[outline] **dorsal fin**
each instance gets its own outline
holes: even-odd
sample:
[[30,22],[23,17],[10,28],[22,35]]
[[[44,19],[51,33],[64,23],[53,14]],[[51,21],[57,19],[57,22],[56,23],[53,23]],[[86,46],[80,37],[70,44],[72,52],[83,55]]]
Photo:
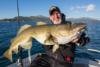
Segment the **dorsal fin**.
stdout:
[[38,21],[36,25],[46,25],[46,23],[41,21],[39,21],[39,23]]
[[26,24],[22,26],[21,27],[18,32],[17,35],[18,35],[23,31],[28,28],[32,26],[28,24]]
[[[30,25],[26,24],[22,26],[21,27],[18,32],[17,35],[18,35],[23,31],[28,28],[32,26]],[[13,42],[15,38],[12,38],[11,40],[11,44]]]

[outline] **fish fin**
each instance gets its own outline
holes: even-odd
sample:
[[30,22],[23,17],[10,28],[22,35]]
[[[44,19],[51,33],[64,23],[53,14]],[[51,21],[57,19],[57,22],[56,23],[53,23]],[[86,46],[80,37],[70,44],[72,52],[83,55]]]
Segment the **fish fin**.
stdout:
[[12,62],[13,61],[12,58],[12,51],[9,49],[2,55],[11,61]]
[[36,25],[46,25],[46,23],[41,21],[39,21],[39,23],[38,21]]
[[52,52],[55,53],[59,47],[59,45],[57,44],[53,46]]
[[26,50],[29,49],[31,49],[32,45],[32,40],[29,41],[22,46],[20,46]]
[[14,51],[14,53],[18,54],[18,47],[12,51]]
[[49,35],[45,41],[43,42],[46,44],[52,44],[50,45],[55,44],[54,39],[54,37],[50,35]]
[[44,44],[51,44],[51,45],[55,43],[51,40],[47,39],[44,41]]
[[18,35],[23,31],[28,28],[32,26],[28,24],[26,24],[22,26],[21,27],[18,32],[17,35]]

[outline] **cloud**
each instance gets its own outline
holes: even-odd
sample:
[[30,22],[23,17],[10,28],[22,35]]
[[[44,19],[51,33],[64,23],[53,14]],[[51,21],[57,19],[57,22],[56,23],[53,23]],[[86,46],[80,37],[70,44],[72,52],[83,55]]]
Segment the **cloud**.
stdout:
[[96,6],[93,4],[87,4],[89,5],[79,6],[81,5],[75,6],[73,6],[69,9],[72,11],[78,11],[83,10],[87,12],[91,12],[94,11]]
[[79,11],[83,9],[85,9],[85,7],[83,6],[73,6],[69,9],[72,11]]
[[86,6],[85,10],[88,12],[94,11],[95,9],[95,5],[94,4],[90,4]]

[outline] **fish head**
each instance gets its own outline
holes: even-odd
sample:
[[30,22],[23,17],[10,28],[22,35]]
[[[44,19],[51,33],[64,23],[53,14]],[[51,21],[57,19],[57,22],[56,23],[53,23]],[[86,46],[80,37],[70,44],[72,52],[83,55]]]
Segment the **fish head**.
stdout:
[[82,33],[86,31],[87,27],[86,29],[86,24],[84,23],[75,23],[71,25],[70,36],[70,37],[72,41],[73,42],[77,42],[80,37],[81,37]]
[[84,23],[74,23],[73,25],[72,23],[71,29],[72,27],[72,31],[76,33],[80,33],[86,31],[86,24]]

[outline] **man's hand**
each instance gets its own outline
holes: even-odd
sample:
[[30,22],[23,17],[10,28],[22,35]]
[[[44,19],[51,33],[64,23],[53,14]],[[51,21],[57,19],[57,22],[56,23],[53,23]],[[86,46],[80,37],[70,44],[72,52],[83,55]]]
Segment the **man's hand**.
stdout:
[[90,42],[90,38],[88,37],[86,37],[86,33],[82,33],[81,37],[80,38],[77,42],[79,44],[81,45],[79,46],[84,46],[88,43]]
[[90,42],[90,38],[85,36],[87,35],[85,33],[81,33],[83,34],[79,37],[81,38],[74,39],[71,43],[74,43],[78,45],[79,46],[83,46]]

